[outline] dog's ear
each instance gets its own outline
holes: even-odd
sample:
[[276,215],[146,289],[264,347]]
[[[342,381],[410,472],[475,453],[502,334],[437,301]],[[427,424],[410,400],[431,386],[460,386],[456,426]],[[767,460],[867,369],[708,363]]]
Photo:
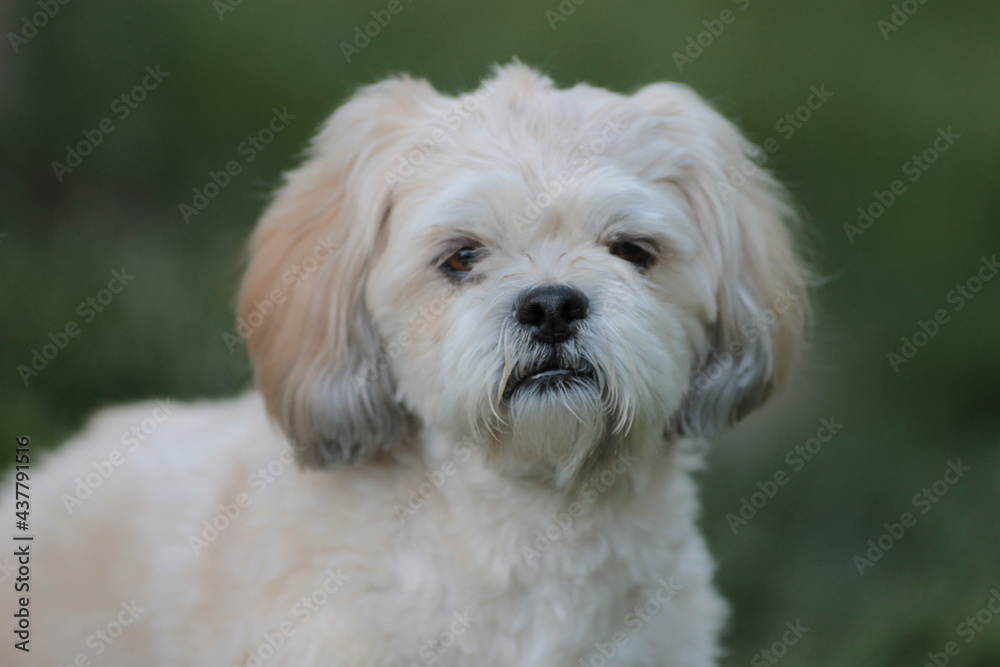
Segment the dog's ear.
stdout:
[[740,131],[685,85],[661,83],[642,88],[632,100],[656,116],[658,130],[670,134],[670,143],[683,149],[663,158],[683,163],[669,179],[685,195],[703,240],[702,260],[716,290],[707,311],[707,344],[697,360],[681,407],[674,417],[669,430],[676,435],[705,436],[734,423],[761,404],[786,377],[810,317],[806,273],[796,253],[790,228],[796,221],[785,191],[761,164],[763,154],[740,135]]
[[363,300],[368,273],[391,209],[391,174],[406,151],[412,149],[414,140],[439,95],[426,83],[402,77],[364,88],[336,111],[312,143],[304,164],[290,173],[251,238],[249,263],[239,296],[239,327],[247,340],[257,382],[269,410],[295,448],[301,465],[318,467],[339,463],[352,463],[392,446],[403,435],[408,416],[396,399],[393,380],[379,352],[381,347]]

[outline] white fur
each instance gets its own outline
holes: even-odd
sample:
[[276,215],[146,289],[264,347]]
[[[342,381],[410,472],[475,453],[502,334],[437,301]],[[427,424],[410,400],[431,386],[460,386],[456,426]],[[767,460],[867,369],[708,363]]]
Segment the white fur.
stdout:
[[[785,375],[807,315],[803,275],[791,247],[781,189],[761,170],[739,189],[721,187],[749,148],[733,127],[684,87],[657,83],[629,98],[585,86],[560,91],[531,69],[515,64],[503,68],[476,93],[451,99],[405,77],[365,88],[331,118],[304,165],[292,174],[255,232],[240,308],[244,322],[278,291],[275,306],[245,331],[261,392],[228,401],[177,406],[148,439],[129,449],[122,436],[153,413],[155,404],[142,404],[106,411],[33,474],[32,659],[11,650],[8,631],[0,652],[4,664],[71,664],[80,653],[98,665],[305,665],[407,667],[414,665],[561,667],[588,665],[701,667],[714,664],[726,610],[711,586],[712,563],[695,525],[698,504],[689,474],[701,457],[684,435],[701,435],[730,424],[761,403]],[[525,289],[548,284],[570,285],[587,295],[591,307],[576,336],[560,346],[563,361],[593,367],[594,377],[545,392],[526,389],[505,397],[506,384],[548,353],[513,317],[514,304]],[[480,242],[486,250],[465,280],[449,280],[437,266],[461,240]],[[125,459],[84,501],[66,504],[77,482],[118,449]],[[651,240],[656,262],[645,272],[608,250],[622,237]],[[93,635],[133,601],[144,610],[99,657]],[[314,252],[325,234],[336,250],[298,284],[286,270]],[[793,306],[757,324],[781,290],[792,295]],[[13,516],[8,488],[0,516]],[[315,594],[323,602],[310,610],[301,600]]]

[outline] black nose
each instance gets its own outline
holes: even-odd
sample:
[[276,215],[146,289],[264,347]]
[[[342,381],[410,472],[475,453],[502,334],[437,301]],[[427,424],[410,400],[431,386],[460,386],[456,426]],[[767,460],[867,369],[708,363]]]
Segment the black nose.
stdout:
[[556,343],[566,340],[576,332],[578,322],[587,317],[589,305],[587,297],[580,291],[572,287],[559,285],[533,287],[521,294],[515,306],[515,315],[518,322],[529,328],[537,339],[550,343]]

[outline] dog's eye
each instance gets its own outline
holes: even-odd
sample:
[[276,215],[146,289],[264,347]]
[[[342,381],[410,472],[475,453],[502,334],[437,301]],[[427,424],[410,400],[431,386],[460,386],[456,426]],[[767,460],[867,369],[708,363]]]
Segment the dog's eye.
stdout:
[[610,252],[620,258],[633,264],[640,269],[647,269],[652,265],[655,259],[653,254],[637,243],[629,241],[618,241],[611,244],[609,248]]
[[452,276],[461,276],[472,270],[473,266],[479,258],[481,248],[476,246],[465,246],[448,256],[440,267],[442,271]]

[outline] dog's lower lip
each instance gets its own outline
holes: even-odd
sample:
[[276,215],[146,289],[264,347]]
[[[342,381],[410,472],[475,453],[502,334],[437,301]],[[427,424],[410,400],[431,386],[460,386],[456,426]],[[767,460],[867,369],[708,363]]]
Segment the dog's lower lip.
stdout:
[[571,378],[590,378],[591,376],[589,372],[585,370],[566,368],[549,368],[525,375],[509,386],[505,393],[505,397],[509,397],[519,389],[538,384],[545,386],[556,385]]
[[547,370],[535,373],[525,377],[523,381],[530,380],[535,380],[553,377],[578,375],[578,372],[570,369],[553,369],[551,370]]

